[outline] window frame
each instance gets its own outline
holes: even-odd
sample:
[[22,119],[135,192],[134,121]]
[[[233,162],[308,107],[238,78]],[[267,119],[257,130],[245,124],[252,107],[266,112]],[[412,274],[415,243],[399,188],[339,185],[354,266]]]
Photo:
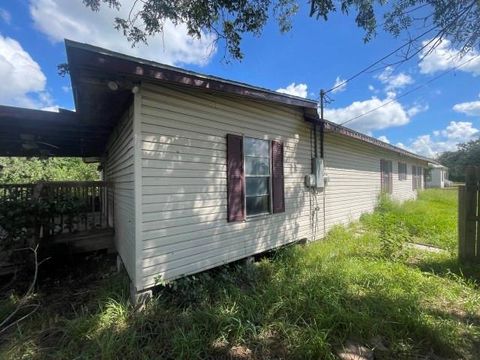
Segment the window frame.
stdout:
[[[246,220],[254,218],[267,216],[272,214],[273,205],[272,192],[272,145],[270,139],[264,139],[243,135],[243,151],[242,158],[243,156],[244,179],[244,204],[245,218]],[[256,158],[264,158],[260,157],[250,156],[246,155],[246,148],[245,144],[248,139],[263,141],[268,144],[268,161],[269,165],[268,167],[269,171],[269,175],[247,175],[246,160],[247,157]],[[260,197],[258,196],[247,196],[247,177],[259,178],[257,177],[268,177],[268,210],[257,214],[253,214],[249,215],[247,208],[247,197]]]

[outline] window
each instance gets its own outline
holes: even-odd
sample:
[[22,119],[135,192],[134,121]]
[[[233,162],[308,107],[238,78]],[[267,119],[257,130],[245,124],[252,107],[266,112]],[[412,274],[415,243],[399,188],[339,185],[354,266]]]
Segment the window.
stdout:
[[398,178],[401,182],[402,181],[407,179],[407,164],[405,163],[399,162],[398,165]]
[[270,213],[271,176],[270,153],[270,141],[244,137],[244,144],[245,178],[246,215],[249,216]]
[[392,176],[392,161],[390,161],[382,159],[380,162],[381,174],[381,192],[391,194],[393,189]]
[[275,140],[268,141],[259,139],[248,138],[235,134],[227,134],[227,222],[245,221],[246,217],[262,214],[285,213],[284,180],[284,147],[282,142]]

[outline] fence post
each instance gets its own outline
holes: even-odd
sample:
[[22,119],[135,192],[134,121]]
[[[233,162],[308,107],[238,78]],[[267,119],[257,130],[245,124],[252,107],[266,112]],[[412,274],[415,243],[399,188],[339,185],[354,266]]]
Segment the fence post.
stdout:
[[476,259],[478,263],[480,260],[480,166],[476,166],[475,168],[476,172],[476,191],[475,195],[477,204],[476,215],[476,219],[474,222],[476,225]]
[[[466,169],[466,181],[462,207],[462,211],[464,211],[464,219],[463,223],[464,228],[463,230],[464,234],[462,254],[462,260],[475,260],[477,257],[477,229],[478,217],[477,213],[478,209],[478,184],[477,171],[476,167],[468,166]],[[461,226],[459,222],[459,231]]]
[[459,243],[458,254],[461,261],[465,260],[466,256],[465,244],[466,240],[465,235],[466,215],[465,202],[465,196],[466,194],[465,185],[459,185],[458,188],[458,231]]

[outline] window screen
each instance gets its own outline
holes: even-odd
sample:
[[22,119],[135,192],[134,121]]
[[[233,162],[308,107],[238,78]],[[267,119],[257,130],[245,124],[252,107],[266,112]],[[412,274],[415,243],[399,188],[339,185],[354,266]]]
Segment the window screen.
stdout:
[[270,145],[269,141],[245,137],[244,140],[245,178],[246,190],[246,212],[247,216],[262,214],[270,212],[270,178],[271,174],[270,157]]

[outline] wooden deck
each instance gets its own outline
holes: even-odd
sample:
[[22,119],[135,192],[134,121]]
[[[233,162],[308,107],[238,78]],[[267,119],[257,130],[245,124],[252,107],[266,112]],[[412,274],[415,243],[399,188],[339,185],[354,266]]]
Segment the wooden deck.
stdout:
[[51,244],[51,246],[58,248],[63,248],[70,253],[84,253],[102,250],[106,250],[111,253],[115,252],[114,239],[114,228],[105,228],[96,230],[84,231],[76,233],[68,233],[55,236]]
[[[15,230],[21,227],[27,228],[29,236],[24,238],[23,243],[17,243],[18,248],[30,247],[34,244],[40,244],[40,248],[47,253],[51,252],[57,256],[61,254],[74,254],[105,250],[111,253],[115,251],[114,241],[113,190],[108,183],[99,181],[89,181],[87,182],[43,182],[35,184],[16,184],[0,185],[0,198],[2,205],[4,224],[1,224],[4,234],[14,236]],[[16,259],[14,264],[10,255],[0,257],[0,275],[14,271],[21,265],[21,260]],[[16,209],[17,205],[21,209],[34,209],[8,218],[9,209]],[[50,209],[46,215],[45,208]]]

